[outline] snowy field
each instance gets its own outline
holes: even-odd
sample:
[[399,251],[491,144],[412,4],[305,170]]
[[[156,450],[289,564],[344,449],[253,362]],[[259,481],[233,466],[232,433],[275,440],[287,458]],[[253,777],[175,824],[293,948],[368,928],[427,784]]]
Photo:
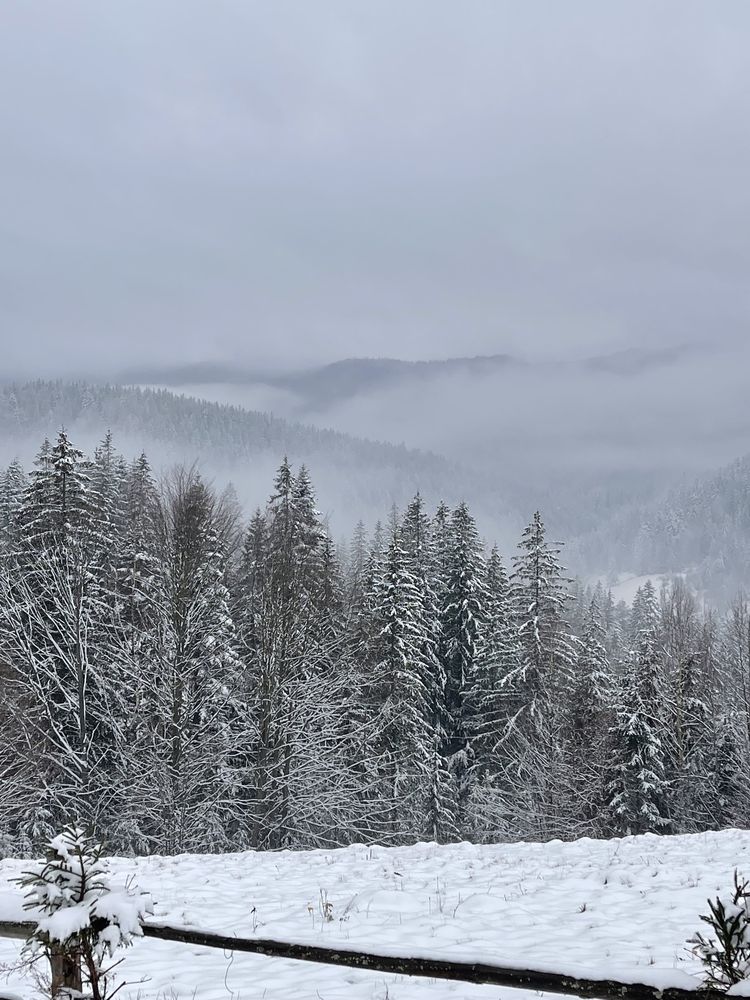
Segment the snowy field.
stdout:
[[[394,954],[451,958],[688,987],[700,970],[684,944],[699,926],[698,914],[706,911],[706,897],[728,892],[734,868],[750,876],[750,833],[733,831],[673,838],[650,836],[620,840],[486,846],[424,844],[398,849],[359,846],[336,851],[115,859],[111,865],[122,879],[135,874],[139,887],[152,893],[156,904],[154,920],[241,936],[258,936]],[[476,1000],[520,996],[520,991],[371,973],[248,955],[226,955],[219,951],[143,939],[130,949],[119,972],[132,983],[117,995],[124,1000],[370,1000]],[[17,908],[18,890],[9,883],[25,867],[21,861],[0,861],[0,916]],[[0,992],[29,998],[35,995],[32,983],[12,974]],[[0,941],[0,961],[11,963],[19,952],[19,942]],[[327,907],[333,919],[323,919]]]

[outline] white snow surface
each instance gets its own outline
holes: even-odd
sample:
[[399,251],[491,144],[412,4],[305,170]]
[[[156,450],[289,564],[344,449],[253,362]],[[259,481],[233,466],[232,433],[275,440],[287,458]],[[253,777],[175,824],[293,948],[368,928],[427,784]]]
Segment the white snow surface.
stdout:
[[[616,840],[482,846],[421,844],[393,849],[360,845],[333,851],[112,859],[113,885],[132,879],[156,901],[152,921],[215,931],[228,935],[270,938],[393,955],[425,956],[487,963],[690,988],[699,985],[701,970],[685,943],[698,928],[707,898],[730,893],[733,869],[750,876],[750,831],[728,831],[676,837],[646,836]],[[501,988],[387,975],[142,939],[129,948],[117,972],[131,983],[117,994],[124,1000],[262,1000],[498,1000],[522,992]],[[23,919],[21,891],[11,883],[29,863],[7,859],[0,863],[0,919]],[[0,994],[35,995],[31,981],[11,972],[6,983],[0,978]],[[0,962],[13,963],[22,943],[3,939],[0,943]],[[328,902],[333,921],[322,919]]]

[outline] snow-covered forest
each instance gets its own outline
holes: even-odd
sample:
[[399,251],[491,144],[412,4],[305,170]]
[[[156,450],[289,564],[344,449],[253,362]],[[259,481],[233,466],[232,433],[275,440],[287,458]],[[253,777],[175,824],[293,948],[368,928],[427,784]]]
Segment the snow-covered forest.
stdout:
[[541,516],[535,513],[509,559],[484,542],[467,505],[431,507],[417,494],[404,510],[383,511],[383,522],[335,543],[318,512],[309,471],[281,462],[265,505],[246,522],[230,488],[218,493],[195,469],[179,468],[157,483],[145,455],[126,462],[107,434],[90,460],[61,432],[53,444],[45,441],[30,472],[14,462],[3,475],[0,502],[0,661],[2,665],[2,833],[5,852],[30,853],[73,816],[101,832],[113,852],[138,854],[343,846],[355,842],[488,841],[654,832],[692,832],[750,821],[750,606],[740,597],[725,616],[700,607],[681,579],[658,591],[643,585],[630,609],[603,590],[567,580],[559,544],[548,540]]

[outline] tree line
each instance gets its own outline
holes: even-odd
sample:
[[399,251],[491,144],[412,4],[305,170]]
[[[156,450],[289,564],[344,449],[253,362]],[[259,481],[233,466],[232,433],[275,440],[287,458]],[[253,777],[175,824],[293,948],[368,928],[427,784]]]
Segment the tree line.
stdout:
[[538,512],[525,530],[509,566],[483,542],[467,505],[429,510],[419,495],[368,533],[361,523],[350,540],[336,544],[319,513],[308,470],[281,463],[267,504],[245,523],[230,488],[219,494],[195,469],[179,468],[157,483],[145,455],[127,463],[107,434],[90,460],[61,431],[54,444],[45,441],[29,474],[15,461],[0,480],[0,838],[5,853],[28,853],[71,820],[95,830],[115,852],[136,853],[330,847],[356,842],[485,841],[690,831],[746,824],[750,815],[750,608],[741,596],[724,617],[704,608],[679,578],[658,592],[647,582],[631,606],[615,603],[604,587],[570,582]]

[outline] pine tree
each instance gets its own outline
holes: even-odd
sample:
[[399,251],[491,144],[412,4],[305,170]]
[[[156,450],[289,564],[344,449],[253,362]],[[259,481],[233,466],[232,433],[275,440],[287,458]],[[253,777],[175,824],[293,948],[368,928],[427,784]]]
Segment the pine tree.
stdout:
[[[642,630],[616,705],[616,720],[611,730],[610,754],[607,788],[607,812],[611,830],[616,833],[635,834],[650,832],[671,833],[670,791],[668,782],[664,724],[661,715],[662,697],[661,668],[656,630],[652,627]],[[656,618],[655,597],[652,589],[643,594],[641,603],[642,621],[652,621]]]
[[188,850],[222,849],[227,846],[226,832],[232,805],[232,766],[235,743],[243,734],[231,731],[232,697],[237,688],[238,665],[234,649],[234,631],[229,609],[225,562],[217,531],[218,515],[215,498],[194,471],[177,470],[160,501],[157,526],[160,570],[152,600],[156,634],[141,707],[150,717],[144,744],[136,749],[149,766],[133,795],[140,803],[145,833],[160,852],[173,853]]
[[600,732],[610,699],[610,667],[605,644],[606,637],[597,600],[594,596],[586,613],[574,677],[574,684],[571,692],[570,725],[571,736],[581,744],[591,746]]
[[382,785],[381,806],[385,823],[384,833],[389,839],[402,840],[422,825],[420,813],[427,793],[432,747],[428,717],[429,708],[425,686],[424,651],[427,641],[421,618],[421,598],[412,576],[406,568],[406,559],[398,532],[395,532],[389,544],[382,571],[375,584],[372,606],[375,628],[369,638],[366,656],[370,675],[368,700],[375,713],[377,728],[371,750],[377,760],[377,771]]
[[566,757],[572,785],[571,796],[582,819],[594,824],[591,832],[597,832],[596,823],[603,809],[605,799],[604,776],[606,768],[607,738],[610,721],[610,708],[612,699],[610,666],[606,648],[606,635],[597,598],[593,596],[585,616],[579,653],[573,679],[566,730]]
[[96,559],[100,567],[103,587],[114,600],[118,587],[122,543],[127,521],[127,469],[123,458],[115,451],[111,432],[108,431],[95,452],[89,475],[90,506],[92,517],[91,529],[95,534]]
[[438,505],[433,518],[431,528],[431,550],[430,557],[432,582],[439,607],[443,607],[452,557],[451,511],[445,503],[441,501]]
[[509,723],[519,708],[514,700],[512,685],[506,684],[506,679],[515,675],[519,667],[520,647],[513,623],[508,579],[497,547],[493,547],[487,562],[485,585],[486,594],[481,646],[466,694],[468,736],[472,750],[471,801],[469,805],[471,833],[480,840],[492,840],[505,830],[505,814],[503,780],[509,762],[509,748],[506,738]]
[[425,836],[436,842],[447,842],[457,838],[457,816],[456,781],[447,762],[447,733],[450,723],[446,699],[446,674],[439,655],[441,636],[440,610],[433,583],[434,555],[430,520],[425,510],[422,497],[418,493],[407,507],[401,527],[401,535],[407,569],[413,578],[419,601],[423,638],[420,654],[426,702],[426,716],[431,739],[430,762],[430,779],[425,807]]
[[[106,603],[97,543],[99,539],[90,489],[90,464],[62,430],[54,447],[44,443],[19,510],[20,552],[14,570],[4,581],[0,638],[4,659],[10,670],[12,690],[27,706],[19,722],[28,743],[36,747],[37,799],[28,812],[33,816],[45,815],[51,825],[75,815],[84,823],[103,822],[113,807],[115,793],[109,792],[115,731],[119,723],[114,707],[117,696],[117,620]],[[33,819],[36,831],[43,835],[50,831]]]
[[628,633],[627,637],[630,651],[637,649],[644,632],[656,632],[660,625],[660,615],[657,596],[651,580],[647,580],[645,584],[637,589],[631,609]]
[[467,739],[474,723],[469,717],[470,704],[466,697],[473,686],[482,646],[482,631],[486,616],[487,595],[484,582],[485,570],[476,525],[465,503],[461,503],[451,516],[451,547],[447,574],[442,601],[439,656],[445,673],[446,735],[445,751],[457,785],[457,825],[460,831],[465,822],[474,762],[473,752]]
[[512,620],[509,581],[496,545],[491,551],[486,567],[484,613],[481,647],[467,692],[468,715],[470,720],[472,745],[478,768],[484,773],[493,770],[492,756],[498,752],[508,722],[515,710],[510,687],[505,684],[505,679],[518,669],[520,647]]
[[696,655],[688,653],[680,665],[676,676],[677,688],[675,701],[676,717],[673,724],[671,745],[672,753],[673,809],[680,829],[689,832],[711,829],[715,822],[716,795],[713,770],[715,763],[715,747],[719,737],[705,697],[705,683],[700,671]]
[[294,552],[298,572],[302,578],[304,586],[314,601],[319,602],[323,571],[322,566],[324,545],[327,535],[322,525],[320,512],[317,510],[315,492],[307,468],[303,465],[293,480],[292,489]]
[[125,617],[134,633],[148,621],[148,606],[158,574],[158,534],[157,530],[158,498],[149,461],[143,452],[128,468],[122,488],[124,494],[122,535],[117,559],[119,590],[125,606]]
[[716,727],[713,768],[713,787],[715,798],[711,813],[713,822],[718,829],[737,827],[745,827],[750,816],[750,803],[741,754],[741,741],[738,735],[739,724],[736,715],[727,711],[719,718]]
[[547,542],[545,528],[540,515],[538,511],[524,531],[519,546],[519,555],[514,558],[511,582],[513,606],[523,653],[522,665],[516,680],[516,686],[530,724],[542,729],[546,724],[554,698],[562,696],[568,689],[576,652],[565,616],[567,599],[566,580],[559,558],[560,546]]
[[[319,781],[320,769],[314,775],[302,757],[305,749],[300,742],[300,727],[309,718],[310,699],[317,685],[323,691],[338,683],[338,678],[321,676],[328,671],[337,655],[339,638],[334,616],[324,612],[325,600],[332,600],[334,591],[339,591],[338,570],[317,510],[309,476],[304,468],[295,476],[285,459],[276,478],[265,516],[265,554],[259,586],[253,597],[252,655],[249,665],[252,679],[252,714],[258,731],[252,779],[253,803],[252,833],[249,835],[254,847],[283,847],[293,837],[296,824],[303,823],[307,835],[310,835],[310,819],[305,807],[303,816],[296,792],[301,787],[305,773],[309,782]],[[328,715],[332,725],[340,725],[335,711]],[[260,526],[256,524],[256,538],[260,537]],[[292,776],[299,775],[300,787]],[[332,758],[325,756],[326,768]]]
[[18,554],[20,543],[20,526],[19,522],[23,501],[24,494],[27,488],[27,478],[21,464],[18,460],[14,460],[7,468],[0,481],[0,557],[6,558]]
[[364,523],[360,520],[356,525],[347,556],[345,578],[346,603],[350,610],[355,609],[360,603],[362,598],[368,551],[367,535]]
[[[92,499],[90,494],[91,462],[87,460],[82,452],[71,444],[65,431],[61,429],[56,444],[50,449],[48,465],[49,474],[52,478],[51,502],[44,513],[48,522],[49,540],[63,547],[81,543],[91,532],[94,512]],[[32,490],[37,483],[32,476]]]

